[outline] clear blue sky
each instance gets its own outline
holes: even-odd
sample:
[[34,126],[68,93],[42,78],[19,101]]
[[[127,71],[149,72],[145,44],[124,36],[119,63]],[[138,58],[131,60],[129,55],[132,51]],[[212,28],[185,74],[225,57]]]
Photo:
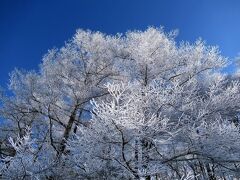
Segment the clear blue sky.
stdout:
[[64,0],[0,0],[0,85],[5,87],[8,80],[8,73],[14,69],[14,67],[23,68],[28,70],[33,69],[37,69],[43,55],[51,48],[63,46],[65,41],[71,38],[75,32],[77,28],[96,30],[111,34],[136,29],[145,29],[149,26],[164,26],[167,31],[174,29],[179,29],[180,33],[177,40],[195,41],[198,37],[202,37],[209,45],[219,45],[223,55],[231,58],[235,57],[240,50],[240,0]]

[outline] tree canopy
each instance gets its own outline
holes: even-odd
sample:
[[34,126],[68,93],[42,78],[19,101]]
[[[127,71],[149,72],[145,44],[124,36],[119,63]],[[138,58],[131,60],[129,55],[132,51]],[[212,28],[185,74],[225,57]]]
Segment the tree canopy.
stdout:
[[3,121],[0,125],[0,176],[4,179],[153,179],[224,179],[239,178],[240,158],[240,144],[239,117],[240,103],[240,85],[238,80],[225,75],[222,70],[229,60],[221,55],[217,47],[207,45],[200,39],[194,43],[184,42],[179,43],[175,41],[176,31],[167,33],[161,28],[150,27],[144,31],[130,31],[124,34],[108,35],[98,32],[78,30],[72,39],[67,42],[63,48],[50,50],[44,57],[38,71],[32,71],[28,72],[16,69],[11,73],[9,87],[10,95],[2,90],[0,113]]

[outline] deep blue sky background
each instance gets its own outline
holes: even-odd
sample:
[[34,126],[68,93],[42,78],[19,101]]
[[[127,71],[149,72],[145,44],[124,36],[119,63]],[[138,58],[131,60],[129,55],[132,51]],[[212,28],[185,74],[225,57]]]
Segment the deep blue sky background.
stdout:
[[0,0],[0,86],[6,87],[8,80],[8,75],[15,67],[27,69],[37,69],[43,55],[50,49],[54,47],[60,47],[64,45],[64,42],[71,38],[75,32],[77,28],[96,30],[110,34],[114,34],[118,32],[124,32],[128,30],[138,29],[142,30],[150,26],[164,26],[166,31],[178,28],[180,33],[177,40],[195,41],[198,37],[202,37],[209,45],[219,45],[223,55],[234,58],[240,50],[240,0],[64,0]]

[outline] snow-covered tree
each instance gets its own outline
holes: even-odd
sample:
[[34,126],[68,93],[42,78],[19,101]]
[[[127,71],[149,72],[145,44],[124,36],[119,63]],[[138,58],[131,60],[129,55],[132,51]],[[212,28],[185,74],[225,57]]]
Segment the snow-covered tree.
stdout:
[[239,127],[238,121],[240,100],[240,83],[236,80],[232,80],[222,73],[222,69],[227,63],[227,59],[220,55],[217,47],[207,46],[202,40],[198,40],[194,43],[183,42],[175,43],[176,31],[165,33],[162,28],[149,28],[145,31],[132,31],[122,35],[110,36],[97,32],[78,30],[74,37],[63,48],[50,50],[44,57],[38,72],[27,72],[16,70],[11,74],[9,89],[12,95],[1,95],[1,106],[0,113],[5,122],[1,125],[0,168],[3,178],[10,178],[61,179],[226,179],[239,177],[240,154]]

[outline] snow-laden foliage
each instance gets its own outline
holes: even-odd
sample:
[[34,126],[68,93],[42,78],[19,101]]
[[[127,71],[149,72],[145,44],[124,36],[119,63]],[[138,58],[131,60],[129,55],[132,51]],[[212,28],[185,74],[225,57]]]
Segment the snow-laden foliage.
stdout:
[[[169,145],[170,139],[175,136],[177,130],[173,123],[170,123],[168,117],[158,116],[157,118],[156,113],[151,112],[151,97],[152,93],[158,93],[159,89],[139,89],[138,85],[107,85],[111,97],[106,101],[99,104],[92,100],[94,114],[89,126],[80,128],[78,138],[74,140],[70,141],[69,148],[72,153],[73,161],[78,164],[83,165],[79,171],[83,171],[86,177],[95,175],[95,173],[100,173],[105,170],[106,176],[113,176],[125,178],[134,177],[138,178],[150,174],[155,174],[161,170],[165,170],[165,166],[162,163],[156,162],[161,160],[161,157],[158,157],[158,149],[163,149],[167,150]],[[79,147],[82,147],[79,152]]]
[[222,73],[222,68],[227,64],[227,59],[220,55],[217,47],[207,46],[202,40],[198,40],[194,43],[183,42],[175,43],[176,31],[165,33],[162,28],[149,28],[145,31],[131,31],[123,35],[110,36],[97,32],[78,30],[74,37],[62,48],[50,50],[44,57],[39,72],[25,72],[16,69],[11,75],[9,86],[10,95],[1,94],[1,103],[0,113],[4,122],[0,125],[0,175],[2,179],[174,179],[188,180],[193,179],[227,179],[240,178],[240,136],[239,125],[240,85],[237,78],[230,78]]

